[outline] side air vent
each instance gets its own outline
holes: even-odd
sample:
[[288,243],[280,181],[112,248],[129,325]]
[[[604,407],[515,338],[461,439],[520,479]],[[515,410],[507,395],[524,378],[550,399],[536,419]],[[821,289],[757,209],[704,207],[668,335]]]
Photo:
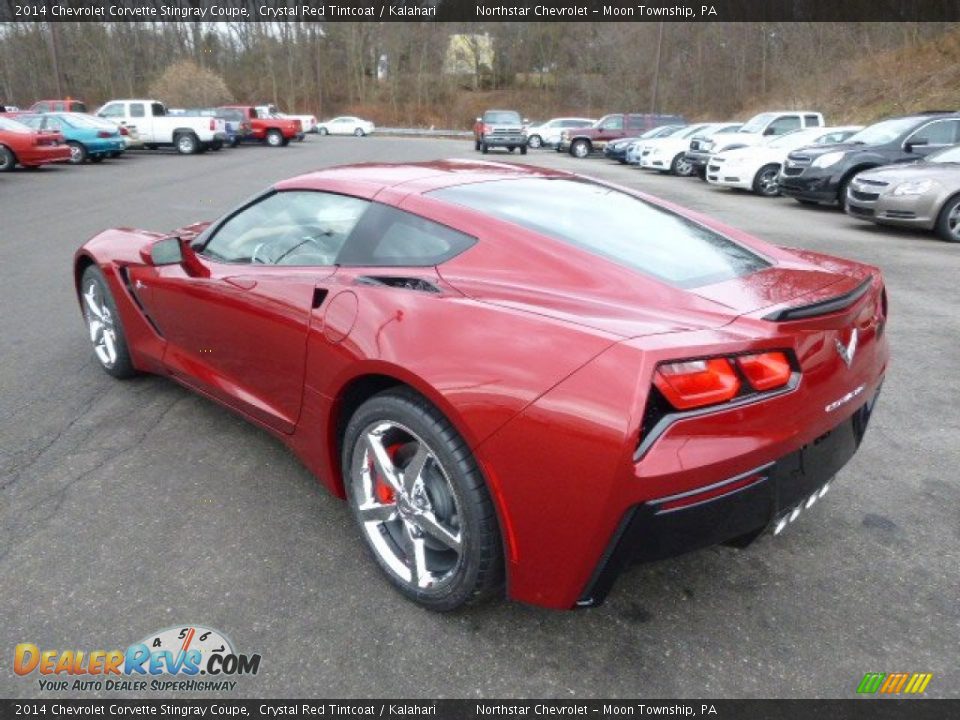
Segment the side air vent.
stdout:
[[356,279],[357,284],[391,287],[400,289],[437,294],[441,292],[440,288],[428,281],[421,278],[397,276],[368,276],[361,276]]
[[868,291],[872,283],[872,278],[869,278],[853,290],[845,294],[823,301],[776,311],[767,315],[762,319],[779,322],[804,319],[828,314],[846,309],[852,305]]

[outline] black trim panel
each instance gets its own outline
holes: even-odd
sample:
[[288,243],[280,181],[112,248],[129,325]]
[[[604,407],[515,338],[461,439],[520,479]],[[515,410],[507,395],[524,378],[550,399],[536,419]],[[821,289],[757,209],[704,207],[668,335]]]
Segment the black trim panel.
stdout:
[[764,316],[763,319],[778,322],[805,319],[844,310],[852,305],[861,297],[867,293],[873,282],[873,278],[869,277],[857,287],[845,294],[826,300],[800,306],[779,310]]

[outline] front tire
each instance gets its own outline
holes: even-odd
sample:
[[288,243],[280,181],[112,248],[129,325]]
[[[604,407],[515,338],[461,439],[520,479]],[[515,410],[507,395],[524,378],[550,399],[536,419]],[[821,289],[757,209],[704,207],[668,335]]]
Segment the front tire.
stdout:
[[770,164],[761,168],[755,175],[752,185],[753,192],[764,197],[776,197],[780,195],[778,180],[777,180],[780,170],[779,164]]
[[353,134],[357,137],[362,137],[366,134],[365,133],[362,128],[357,127],[359,128],[356,128]]
[[591,147],[589,142],[585,140],[576,140],[571,144],[569,152],[574,157],[581,159],[586,158],[590,153]]
[[670,171],[673,175],[683,177],[688,177],[692,175],[694,171],[692,164],[686,159],[684,154],[680,153],[672,160]]
[[322,127],[317,130],[318,135],[325,136],[329,134],[328,128]]
[[133,377],[136,373],[129,352],[119,313],[103,274],[97,266],[91,264],[83,273],[81,279],[81,300],[89,337],[94,349],[94,354],[104,371],[116,378],[123,379]]
[[475,459],[453,425],[432,405],[410,389],[393,389],[377,394],[360,406],[351,418],[345,431],[342,458],[348,499],[369,551],[390,581],[405,597],[433,611],[449,611],[491,595],[502,586],[503,556],[495,510]]
[[539,135],[533,135],[528,138],[528,147],[533,149],[537,149],[543,146],[542,139]]
[[956,243],[960,242],[960,194],[950,199],[945,203],[938,216],[936,227],[936,231],[941,240],[948,242]]

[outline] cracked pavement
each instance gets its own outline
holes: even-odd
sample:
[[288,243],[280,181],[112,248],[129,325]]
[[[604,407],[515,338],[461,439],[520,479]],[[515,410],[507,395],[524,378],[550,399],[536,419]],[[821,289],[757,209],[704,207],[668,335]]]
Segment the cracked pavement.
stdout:
[[[594,160],[579,161],[548,151],[530,152],[524,162],[577,170],[634,186],[720,218],[774,242],[831,252],[880,265],[886,273],[890,298],[891,369],[864,445],[826,497],[779,538],[765,537],[745,551],[717,548],[633,569],[619,580],[605,607],[563,614],[501,601],[443,617],[420,610],[393,592],[364,552],[345,506],[328,495],[277,441],[226,410],[159,377],[117,382],[98,369],[84,332],[69,273],[73,251],[86,238],[111,224],[166,230],[218,215],[274,181],[322,166],[357,161],[476,157],[468,140],[312,138],[284,149],[249,147],[190,157],[142,153],[97,165],[0,174],[1,359],[0,368],[0,656],[0,697],[38,697],[37,675],[22,679],[12,673],[13,646],[28,641],[49,649],[122,649],[155,630],[188,622],[223,630],[241,652],[262,653],[261,674],[240,680],[237,697],[297,697],[850,697],[865,671],[933,672],[928,697],[958,696],[960,616],[956,587],[960,555],[960,380],[954,361],[960,330],[960,249],[925,234],[878,229],[826,208],[807,208],[785,199],[769,200]],[[489,160],[521,160],[498,152]]]

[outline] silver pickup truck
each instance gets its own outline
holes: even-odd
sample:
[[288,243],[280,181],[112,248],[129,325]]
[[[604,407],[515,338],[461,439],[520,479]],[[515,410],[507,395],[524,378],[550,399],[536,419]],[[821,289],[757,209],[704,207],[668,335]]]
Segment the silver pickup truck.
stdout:
[[487,110],[483,116],[477,118],[474,128],[475,150],[486,154],[491,147],[506,147],[510,152],[519,147],[521,154],[526,154],[527,150],[526,120],[521,118],[520,114],[514,111],[502,110]]
[[205,116],[169,115],[163,103],[147,99],[111,100],[97,111],[97,115],[125,127],[134,127],[146,148],[151,149],[162,146],[173,146],[182,154],[192,154],[210,149],[219,150],[228,141],[224,119]]

